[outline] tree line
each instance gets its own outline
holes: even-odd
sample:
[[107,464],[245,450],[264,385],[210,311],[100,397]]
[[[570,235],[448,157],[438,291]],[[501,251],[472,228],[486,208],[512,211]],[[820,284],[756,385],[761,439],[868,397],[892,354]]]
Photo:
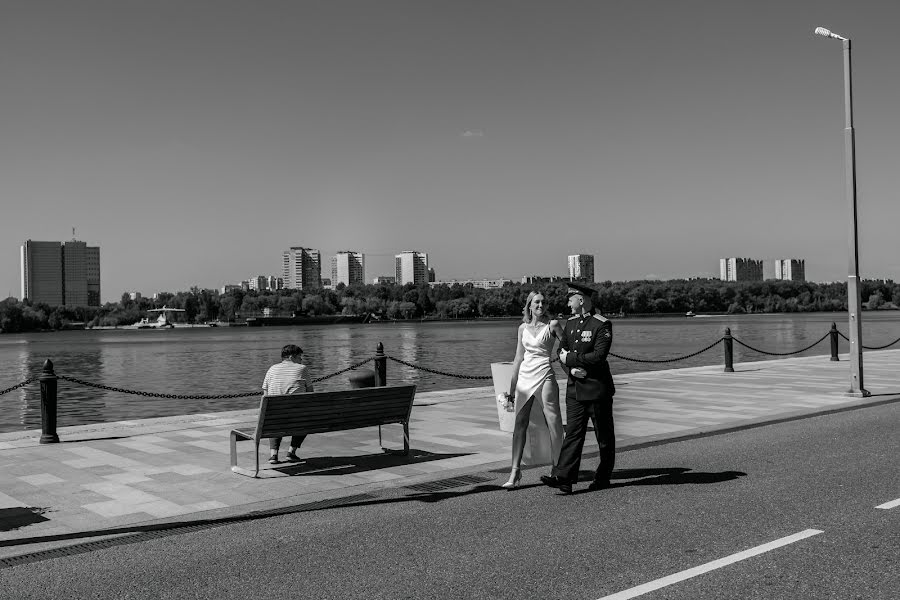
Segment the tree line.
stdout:
[[[546,296],[552,314],[568,314],[564,282],[539,284],[508,284],[501,288],[483,289],[467,285],[398,285],[374,284],[345,286],[341,284],[334,289],[259,291],[233,290],[221,295],[215,290],[195,288],[183,292],[158,294],[155,299],[144,298],[134,300],[124,293],[119,301],[98,307],[52,306],[9,298],[0,302],[0,331],[7,333],[62,329],[73,326],[98,327],[117,327],[134,324],[148,315],[148,309],[166,306],[185,310],[169,316],[172,320],[186,323],[239,322],[248,317],[261,315],[266,308],[273,315],[352,315],[367,314],[384,319],[465,319],[519,316],[529,292],[539,290]],[[714,279],[687,280],[604,282],[596,284],[598,306],[603,313],[616,315],[693,313],[781,313],[847,310],[847,283],[822,283],[769,280],[760,282],[725,282]],[[861,295],[866,309],[896,309],[900,304],[900,285],[890,280],[863,280],[861,284]]]

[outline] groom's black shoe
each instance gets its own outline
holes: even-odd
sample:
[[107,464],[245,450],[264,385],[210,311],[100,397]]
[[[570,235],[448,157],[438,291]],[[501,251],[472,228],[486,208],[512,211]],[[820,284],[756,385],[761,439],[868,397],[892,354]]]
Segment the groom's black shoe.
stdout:
[[609,488],[611,485],[610,480],[606,479],[594,479],[589,486],[588,489],[592,491],[596,491]]
[[550,476],[541,476],[540,478],[541,482],[550,487],[556,488],[565,494],[572,494],[572,484],[566,481],[557,476],[552,475]]

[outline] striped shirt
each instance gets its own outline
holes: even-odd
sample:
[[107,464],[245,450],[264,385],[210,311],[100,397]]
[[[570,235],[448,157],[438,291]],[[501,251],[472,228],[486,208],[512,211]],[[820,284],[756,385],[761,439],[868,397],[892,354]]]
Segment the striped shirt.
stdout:
[[295,363],[288,358],[279,363],[274,365],[269,368],[262,384],[263,395],[287,395],[300,392],[314,391],[309,377],[306,365]]

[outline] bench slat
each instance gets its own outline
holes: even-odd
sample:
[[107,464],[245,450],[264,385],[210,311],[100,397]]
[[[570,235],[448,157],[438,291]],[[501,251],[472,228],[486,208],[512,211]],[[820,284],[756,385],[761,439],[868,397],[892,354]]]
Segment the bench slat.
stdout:
[[323,416],[334,419],[353,414],[372,414],[393,413],[405,415],[408,410],[408,401],[406,402],[397,402],[347,406],[338,404],[330,406],[324,406],[318,405],[310,407],[306,406],[282,407],[267,410],[264,419],[266,421],[299,414],[313,418]]

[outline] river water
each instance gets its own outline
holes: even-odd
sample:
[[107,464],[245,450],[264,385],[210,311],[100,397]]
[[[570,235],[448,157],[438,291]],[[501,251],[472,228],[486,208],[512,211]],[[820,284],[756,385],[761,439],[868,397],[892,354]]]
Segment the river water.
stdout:
[[[97,330],[0,335],[0,391],[39,374],[45,359],[52,359],[56,373],[107,386],[147,392],[183,395],[218,395],[257,392],[267,367],[280,360],[280,347],[293,342],[304,348],[304,359],[314,377],[322,377],[372,356],[378,342],[383,343],[386,355],[427,368],[463,375],[490,375],[490,363],[513,360],[517,320],[483,322],[408,322],[292,327],[180,328],[172,330]],[[728,326],[735,338],[767,352],[792,352],[810,345],[827,333],[833,321],[847,335],[847,313],[814,313],[810,314],[718,316],[687,318],[631,318],[614,320],[613,353],[639,359],[669,359],[693,353],[720,339]],[[164,399],[106,391],[59,380],[58,426],[66,426],[142,418],[251,408],[259,405],[259,395],[236,399],[196,400]],[[35,383],[0,396],[0,432],[41,428],[39,384]],[[414,369],[388,360],[387,371],[388,383],[410,382],[427,391],[491,385],[491,381],[455,378]],[[867,346],[882,346],[900,337],[900,312],[863,313],[863,343]],[[642,363],[610,358],[613,374],[724,363],[721,343],[696,357],[670,363]],[[734,343],[734,362],[773,359]],[[343,374],[316,384],[319,390],[347,388],[349,375]],[[828,338],[797,356],[830,354]],[[845,353],[849,345],[841,338],[840,351]]]

